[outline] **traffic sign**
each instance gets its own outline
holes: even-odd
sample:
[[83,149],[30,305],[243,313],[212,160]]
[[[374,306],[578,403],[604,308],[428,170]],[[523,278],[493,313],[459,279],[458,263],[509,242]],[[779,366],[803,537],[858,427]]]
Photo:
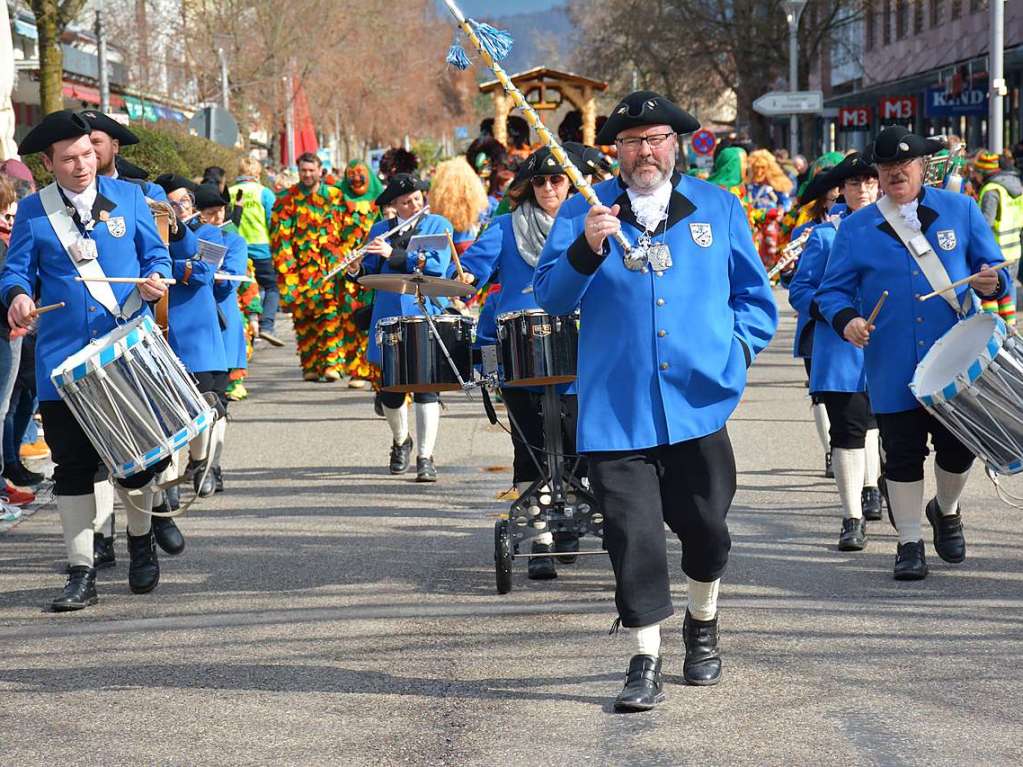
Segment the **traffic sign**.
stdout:
[[821,91],[796,91],[792,92],[774,91],[763,95],[754,101],[752,106],[756,112],[769,117],[774,116],[798,114],[816,114],[821,112],[823,108],[823,95]]
[[230,112],[219,106],[214,105],[201,108],[193,116],[189,122],[189,129],[191,133],[213,141],[225,147],[234,147],[238,141],[239,133],[238,125]]
[[711,155],[716,145],[716,137],[711,131],[704,129],[700,129],[693,134],[690,140],[693,151],[700,155]]

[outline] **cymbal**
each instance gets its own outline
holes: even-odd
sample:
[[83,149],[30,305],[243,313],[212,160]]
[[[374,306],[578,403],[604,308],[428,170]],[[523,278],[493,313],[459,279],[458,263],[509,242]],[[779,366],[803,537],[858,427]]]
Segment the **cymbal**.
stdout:
[[470,296],[475,293],[476,289],[459,281],[420,274],[379,274],[365,276],[358,280],[359,284],[367,288],[409,295],[419,294],[430,297],[463,297]]

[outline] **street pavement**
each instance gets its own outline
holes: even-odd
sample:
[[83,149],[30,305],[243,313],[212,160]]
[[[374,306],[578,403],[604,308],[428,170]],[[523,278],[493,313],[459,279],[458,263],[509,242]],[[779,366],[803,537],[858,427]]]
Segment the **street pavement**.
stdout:
[[388,427],[372,413],[369,393],[302,381],[292,349],[260,349],[249,381],[250,400],[233,405],[224,465],[227,492],[198,504],[181,523],[189,543],[182,557],[162,557],[162,583],[150,596],[130,595],[123,530],[118,534],[118,568],[99,575],[100,604],[81,613],[50,615],[43,607],[63,583],[60,524],[50,504],[0,536],[0,765],[700,765],[1011,765],[1023,763],[1023,536],[1020,512],[1000,504],[982,472],[975,472],[963,499],[970,556],[962,566],[946,565],[928,551],[932,575],[923,583],[896,583],[891,577],[896,538],[887,523],[873,523],[865,553],[836,551],[841,512],[812,424],[802,369],[790,356],[793,323],[781,293],[784,319],[776,340],[754,365],[747,394],[729,425],[739,469],[738,491],[730,516],[734,550],[720,596],[724,679],[716,688],[693,688],[681,683],[684,580],[677,570],[673,589],[679,613],[664,625],[662,650],[669,699],[651,714],[619,715],[610,708],[634,644],[628,633],[608,634],[615,615],[611,571],[605,555],[582,557],[551,582],[529,582],[518,560],[511,594],[495,593],[492,524],[506,505],[495,497],[511,485],[509,438],[486,421],[480,402],[448,395],[436,455],[441,482],[427,486],[387,474]]

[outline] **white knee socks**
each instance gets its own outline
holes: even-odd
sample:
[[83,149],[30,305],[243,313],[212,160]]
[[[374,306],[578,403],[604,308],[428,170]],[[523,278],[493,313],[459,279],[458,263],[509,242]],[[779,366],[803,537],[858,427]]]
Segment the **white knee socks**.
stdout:
[[106,537],[112,537],[114,533],[113,527],[114,489],[112,484],[108,479],[94,484],[94,495],[95,517],[93,527],[94,531],[100,533]]
[[865,464],[865,449],[832,448],[832,454],[833,468],[835,480],[843,509],[844,518],[862,519],[861,492],[864,486]]
[[93,524],[96,513],[95,499],[93,493],[88,495],[72,496],[60,495],[56,497],[57,507],[60,515],[69,566],[93,567],[93,545],[94,537]]
[[812,407],[813,415],[818,436],[822,446],[825,452],[831,451],[829,434],[830,424],[826,408],[823,404],[814,404]]
[[151,485],[139,490],[129,490],[118,485],[115,488],[125,508],[128,533],[133,536],[139,536],[147,534],[151,529],[151,515],[140,510],[152,510],[155,492]]
[[409,430],[408,423],[408,407],[403,403],[401,407],[395,409],[384,406],[383,409],[387,422],[391,429],[394,444],[399,445],[403,444],[408,437]]
[[898,531],[899,544],[918,541],[922,539],[922,514],[924,487],[923,480],[911,482],[898,482],[888,479],[886,483],[892,516]]
[[226,430],[227,422],[226,418],[219,418],[213,426],[212,443],[212,451],[211,462],[213,466],[220,466],[221,457],[226,437]]
[[708,621],[714,619],[717,613],[717,604],[720,579],[709,582],[697,581],[688,577],[688,603],[687,608],[692,617],[700,621]]
[[659,651],[661,642],[660,629],[660,623],[655,623],[649,625],[630,629],[635,635],[637,643],[637,653],[655,657],[659,657]]
[[953,515],[958,511],[960,498],[969,475],[969,471],[959,474],[947,472],[935,463],[936,495],[938,504],[942,515]]
[[432,458],[439,428],[440,402],[431,403],[418,403],[414,405],[416,416],[416,428],[418,443],[418,457]]
[[212,437],[212,433],[213,429],[208,428],[190,442],[188,448],[190,460],[199,461],[206,459]]
[[865,445],[865,471],[863,487],[877,488],[881,470],[880,457],[879,431],[876,429],[871,429],[866,432]]

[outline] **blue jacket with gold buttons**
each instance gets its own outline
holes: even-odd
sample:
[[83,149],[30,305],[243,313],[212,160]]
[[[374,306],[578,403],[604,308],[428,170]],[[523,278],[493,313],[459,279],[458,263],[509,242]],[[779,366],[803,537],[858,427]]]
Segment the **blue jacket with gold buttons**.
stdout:
[[[581,194],[563,203],[546,243],[534,276],[535,298],[548,313],[562,315],[581,309],[578,372],[579,409],[578,446],[584,452],[638,450],[706,436],[722,428],[737,405],[746,385],[746,370],[756,355],[768,345],[777,327],[777,310],[765,271],[753,243],[746,216],[737,198],[719,187],[691,177],[675,177],[665,222],[651,238],[669,247],[673,265],[665,271],[631,271],[624,265],[620,245],[610,240],[598,256],[589,246],[582,231],[589,206]],[[595,191],[604,206],[621,205],[622,233],[634,244],[642,233],[621,180],[612,179],[596,185]]]
[[[872,408],[877,413],[893,413],[921,407],[908,387],[916,368],[933,344],[955,325],[960,315],[940,296],[921,302],[916,298],[933,290],[922,270],[882,214],[875,203],[845,218],[835,238],[827,266],[815,298],[822,314],[841,337],[847,322],[858,316],[868,317],[883,291],[890,292],[875,322],[876,327],[864,352],[864,367]],[[953,282],[1003,260],[997,245],[976,203],[968,196],[927,186],[920,193],[917,214],[922,231]],[[961,305],[965,297],[969,307],[972,289],[964,285],[955,291]],[[1003,296],[1007,286],[1006,272],[999,270],[1000,288],[992,298]]]
[[[46,215],[39,194],[35,193],[20,202],[3,271],[0,275],[0,294],[8,304],[18,294],[37,295],[40,306],[64,301],[65,308],[39,316],[37,327],[36,374],[38,397],[42,402],[60,399],[49,377],[52,370],[91,341],[103,336],[118,324],[116,317],[90,295],[86,284],[74,280],[78,274],[71,257],[63,247]],[[96,200],[92,210],[94,224],[90,231],[79,230],[96,243],[99,264],[108,277],[140,277],[156,272],[167,278],[171,273],[170,259],[140,188],[133,184],[99,176]],[[122,306],[136,288],[133,284],[111,284],[115,298]]]

